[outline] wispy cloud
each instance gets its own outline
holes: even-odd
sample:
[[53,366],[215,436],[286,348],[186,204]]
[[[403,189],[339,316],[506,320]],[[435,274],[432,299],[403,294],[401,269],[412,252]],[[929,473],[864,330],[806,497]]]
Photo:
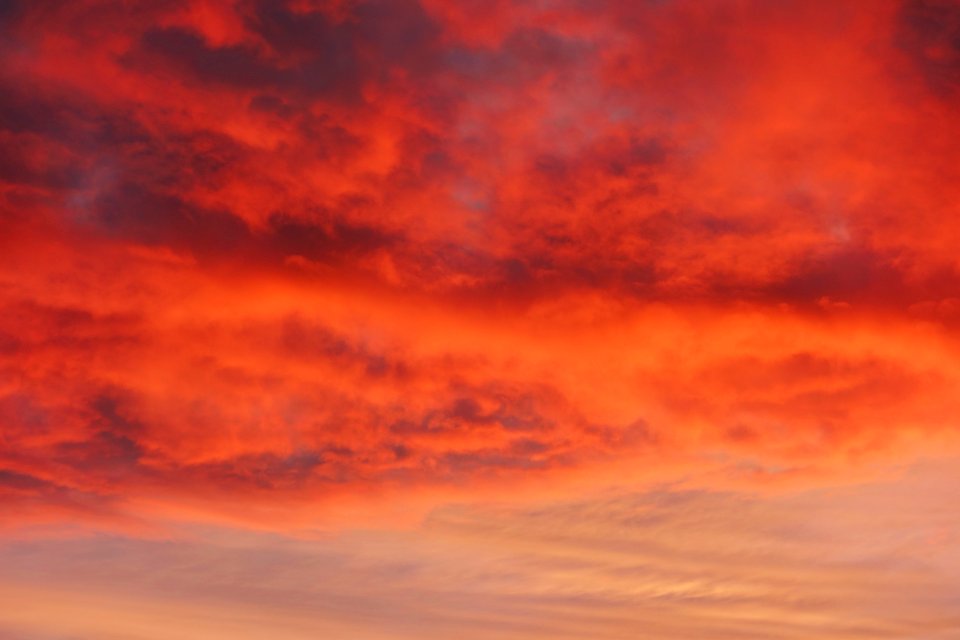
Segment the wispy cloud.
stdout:
[[[632,637],[639,633],[675,638],[815,637],[858,638],[952,638],[958,621],[953,599],[960,582],[957,514],[942,508],[953,488],[955,459],[929,460],[909,470],[884,470],[892,478],[848,487],[757,497],[750,493],[660,489],[640,494],[597,494],[580,500],[521,506],[447,506],[434,511],[420,526],[404,531],[350,530],[307,541],[218,529],[182,532],[178,540],[153,542],[113,537],[7,543],[0,552],[5,566],[4,591],[17,605],[0,614],[0,622],[50,634],[73,632],[79,637],[165,638],[178,633],[206,639],[229,633],[242,637],[300,638],[323,632],[357,638],[443,638],[454,632],[467,638]],[[163,616],[170,620],[151,630]]]

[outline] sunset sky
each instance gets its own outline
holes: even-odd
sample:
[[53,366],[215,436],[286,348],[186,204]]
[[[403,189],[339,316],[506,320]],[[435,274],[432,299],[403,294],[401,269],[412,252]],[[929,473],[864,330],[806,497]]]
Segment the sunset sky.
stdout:
[[960,1],[938,0],[5,0],[0,12],[0,640],[635,640],[958,640],[960,629]]

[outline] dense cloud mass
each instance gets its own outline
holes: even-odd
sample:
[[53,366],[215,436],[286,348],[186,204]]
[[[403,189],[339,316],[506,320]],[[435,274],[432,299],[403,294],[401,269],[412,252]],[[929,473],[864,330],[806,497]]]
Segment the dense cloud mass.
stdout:
[[852,465],[956,445],[958,289],[960,10],[951,1],[813,2],[574,1],[506,2],[261,0],[130,2],[6,2],[2,17],[0,208],[0,489],[6,525],[68,520],[136,528],[192,513],[279,529],[324,518],[298,507],[412,494],[449,496],[550,483],[675,479],[728,485],[813,482]]
[[958,640],[960,523],[955,506],[960,450],[960,3],[945,0],[5,0],[0,12],[0,640],[345,639],[354,640],[721,639]]

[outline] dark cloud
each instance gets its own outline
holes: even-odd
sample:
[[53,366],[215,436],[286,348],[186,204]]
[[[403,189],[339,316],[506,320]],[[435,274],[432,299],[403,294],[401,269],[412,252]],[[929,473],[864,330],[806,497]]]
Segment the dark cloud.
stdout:
[[[176,470],[176,474],[183,474],[205,485],[235,490],[247,488],[265,490],[302,489],[319,481],[342,480],[346,478],[331,478],[322,472],[328,465],[322,453],[313,451],[301,451],[284,456],[276,454],[252,454],[234,457],[224,460],[185,466]],[[343,466],[338,464],[337,469],[342,470]]]
[[397,379],[402,379],[408,375],[410,365],[397,355],[383,350],[378,350],[354,340],[345,335],[337,333],[320,323],[312,322],[300,316],[291,316],[284,319],[279,330],[279,342],[282,349],[292,358],[325,362],[337,367],[342,371],[360,372],[364,377],[381,378],[387,376]]
[[328,223],[312,223],[279,214],[271,217],[269,233],[267,239],[273,251],[284,255],[297,255],[311,260],[324,261],[363,254],[398,245],[403,238],[398,234],[371,226],[358,225],[335,219]]
[[542,29],[521,27],[511,33],[498,48],[456,48],[447,53],[446,64],[465,79],[480,81],[495,78],[497,83],[492,86],[522,86],[546,75],[570,69],[583,57],[589,54],[589,48],[585,43]]
[[199,212],[187,202],[175,196],[158,193],[136,183],[124,183],[98,196],[94,206],[97,224],[107,233],[116,237],[150,245],[160,245],[188,251],[200,257],[218,256],[242,248],[251,235],[247,227],[241,220],[229,214],[205,211]]
[[84,474],[114,476],[133,472],[143,455],[143,449],[133,438],[110,431],[103,430],[94,434],[87,440],[61,443],[57,445],[52,453],[52,457],[57,462],[81,470]]
[[387,81],[387,69],[394,66],[423,72],[433,63],[427,47],[438,35],[438,29],[416,2],[366,2],[358,4],[345,19],[338,19],[324,11],[293,12],[284,2],[266,0],[257,2],[246,17],[248,28],[263,39],[274,54],[272,58],[251,44],[211,46],[198,34],[182,28],[156,28],[146,31],[141,38],[139,50],[126,56],[124,61],[133,68],[149,73],[155,61],[172,65],[171,72],[185,74],[197,82],[218,84],[241,89],[278,90],[295,99],[329,98],[354,103],[362,102],[361,89],[366,81]]
[[784,277],[778,278],[758,291],[761,296],[801,304],[815,304],[827,300],[853,302],[871,302],[885,299],[890,302],[907,299],[920,293],[926,287],[924,282],[910,282],[907,270],[908,262],[895,255],[888,255],[863,247],[851,246],[829,251],[821,251],[797,261]]
[[111,147],[126,142],[144,141],[144,131],[129,112],[119,108],[98,104],[96,100],[52,83],[43,83],[34,78],[24,78],[6,70],[0,73],[0,83],[5,89],[0,99],[0,128],[15,133],[28,133],[40,135],[51,145],[61,145],[77,151],[88,151]]
[[126,390],[127,399],[121,399],[117,393],[105,393],[97,395],[89,404],[93,414],[84,439],[69,440],[56,444],[48,454],[57,465],[65,465],[86,476],[101,477],[114,481],[143,474],[139,466],[145,453],[140,441],[144,439],[146,426],[137,418],[132,416],[132,412],[128,405],[133,394]]
[[960,87],[960,6],[951,0],[905,0],[899,13],[899,41],[931,88],[940,94],[953,96]]
[[531,451],[521,449],[504,451],[487,449],[483,450],[463,452],[452,452],[444,454],[440,461],[441,469],[449,470],[455,479],[466,475],[480,475],[495,474],[500,471],[544,469],[553,466],[550,460],[537,458],[530,455]]
[[557,422],[566,410],[563,399],[557,391],[532,384],[529,389],[513,389],[506,385],[492,384],[487,387],[476,388],[453,386],[454,399],[445,407],[429,409],[417,422],[406,419],[394,423],[390,430],[397,434],[411,434],[436,435],[477,430],[481,432],[487,429],[502,430],[506,432],[548,432],[555,428]]
[[[257,52],[250,47],[240,46],[210,48],[199,35],[182,29],[150,29],[141,38],[141,46],[146,54],[155,54],[175,65],[174,71],[185,71],[199,81],[206,83],[219,83],[245,88],[263,88],[272,86],[283,74],[280,70],[262,62]],[[128,57],[128,64],[139,68],[134,59]]]
[[48,481],[26,474],[0,469],[0,487],[20,491],[24,491],[32,493],[55,490],[59,488],[57,485]]

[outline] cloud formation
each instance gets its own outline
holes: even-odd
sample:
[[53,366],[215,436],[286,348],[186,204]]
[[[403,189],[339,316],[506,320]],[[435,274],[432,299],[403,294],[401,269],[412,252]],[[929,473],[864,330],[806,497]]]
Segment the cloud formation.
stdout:
[[955,595],[960,582],[957,510],[941,508],[954,490],[956,458],[929,460],[909,470],[886,469],[887,481],[766,498],[743,492],[678,491],[665,487],[643,493],[602,494],[522,508],[506,505],[450,505],[436,511],[421,525],[408,531],[349,530],[319,539],[299,540],[219,529],[189,531],[178,540],[153,541],[103,536],[69,540],[21,540],[0,545],[4,573],[0,586],[5,602],[17,603],[0,611],[0,638],[8,628],[10,637],[132,638],[154,640],[178,636],[298,639],[330,634],[359,640],[421,638],[628,638],[643,634],[657,638],[842,638],[846,640],[919,637],[946,640],[957,637]]
[[489,3],[279,1],[114,3],[85,0],[72,4],[12,2],[2,16],[0,211],[0,418],[0,491],[12,526],[77,518],[131,528],[186,514],[280,529],[317,524],[299,506],[401,495],[454,496],[501,487],[686,478],[695,485],[814,481],[860,462],[956,445],[958,282],[955,253],[958,232],[957,9],[949,1],[878,1],[869,10],[834,2],[501,2]]
[[953,0],[735,0],[158,0],[151,2],[7,0],[0,13],[0,639],[407,638],[714,638],[957,639],[960,523],[953,507],[960,447],[960,281],[956,248],[960,239],[960,8]]

